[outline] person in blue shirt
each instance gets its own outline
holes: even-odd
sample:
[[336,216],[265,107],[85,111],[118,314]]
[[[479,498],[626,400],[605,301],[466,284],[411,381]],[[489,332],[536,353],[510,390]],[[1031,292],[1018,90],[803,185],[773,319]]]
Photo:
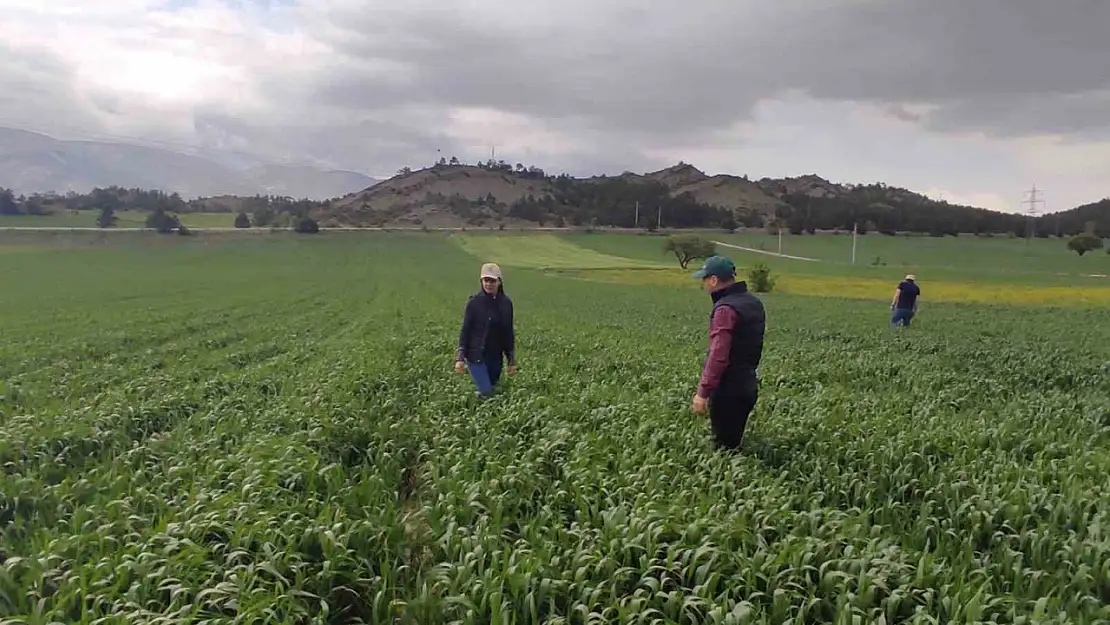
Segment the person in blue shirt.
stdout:
[[908,327],[916,313],[919,299],[921,292],[920,288],[916,283],[916,278],[914,274],[908,274],[896,287],[891,305],[892,314],[891,325]]

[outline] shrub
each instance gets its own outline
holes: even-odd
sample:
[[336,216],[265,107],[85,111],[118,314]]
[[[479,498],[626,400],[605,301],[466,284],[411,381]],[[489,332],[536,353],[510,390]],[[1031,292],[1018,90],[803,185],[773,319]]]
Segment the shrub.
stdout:
[[766,265],[762,263],[756,263],[748,272],[748,288],[754,292],[765,293],[770,292],[774,289],[775,282],[771,275],[771,269]]
[[319,232],[319,225],[314,219],[307,217],[301,217],[297,219],[294,225],[294,229],[297,233],[308,234],[315,234]]

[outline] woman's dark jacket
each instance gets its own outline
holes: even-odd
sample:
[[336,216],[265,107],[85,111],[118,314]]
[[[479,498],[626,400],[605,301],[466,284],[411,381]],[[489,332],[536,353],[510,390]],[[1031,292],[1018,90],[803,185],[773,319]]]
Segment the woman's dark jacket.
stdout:
[[457,359],[469,362],[483,362],[488,359],[500,359],[502,353],[506,356],[510,365],[515,365],[515,337],[513,319],[513,305],[511,300],[500,288],[498,294],[490,295],[483,291],[471,296],[468,300],[464,312],[458,347]]

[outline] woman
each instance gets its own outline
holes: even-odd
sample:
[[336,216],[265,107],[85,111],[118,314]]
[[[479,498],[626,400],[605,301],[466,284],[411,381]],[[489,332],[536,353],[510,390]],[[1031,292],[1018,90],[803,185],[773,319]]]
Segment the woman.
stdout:
[[504,293],[501,271],[498,265],[486,262],[481,269],[481,291],[469,298],[465,307],[454,371],[461,374],[467,368],[481,398],[489,397],[500,378],[504,355],[508,360],[507,374],[515,374],[516,365],[514,346],[515,339],[512,300]]

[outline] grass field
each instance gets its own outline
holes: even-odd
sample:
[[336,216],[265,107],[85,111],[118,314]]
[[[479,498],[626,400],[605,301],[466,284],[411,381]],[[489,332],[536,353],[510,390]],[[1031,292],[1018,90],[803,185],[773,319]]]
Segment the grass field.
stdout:
[[[721,246],[717,250],[733,258],[743,270],[760,262],[772,268],[782,289],[796,294],[890,301],[895,284],[907,273],[915,273],[928,301],[964,302],[1064,306],[1110,306],[1110,256],[1101,252],[1080,257],[1066,250],[1059,241],[961,238],[861,237],[857,251],[857,265],[850,265],[850,236],[819,235],[813,236],[784,237],[784,254],[813,258],[820,262],[801,261]],[[675,258],[662,252],[664,237],[636,235],[607,236],[571,235],[563,239],[590,252],[640,260],[645,265],[662,261],[678,266]],[[578,272],[583,277],[648,284],[675,284],[686,280],[686,274],[676,270],[666,274],[633,274]],[[706,234],[708,238],[728,244],[773,252],[777,250],[777,239]],[[862,260],[864,252],[884,254],[883,265],[872,265]],[[836,257],[845,246],[849,257],[840,261]]]
[[[97,211],[81,211],[77,214],[61,213],[46,216],[26,215],[0,215],[0,227],[76,228],[87,228],[96,227]],[[235,213],[185,213],[178,216],[186,227],[221,227],[230,228],[234,226]],[[144,227],[148,213],[132,211],[121,211],[116,214],[118,218],[117,227],[124,228]]]
[[[677,268],[633,269],[651,263],[649,237],[488,237],[415,233],[165,237],[122,234],[82,245],[53,238],[0,239],[0,393],[0,621],[11,623],[885,623],[1097,623],[1110,616],[1110,327],[1105,308],[933,301],[912,329],[892,331],[882,302],[784,292],[763,295],[770,316],[759,403],[741,455],[713,451],[705,419],[687,412],[704,352],[710,299]],[[500,259],[516,310],[520,370],[488,404],[475,401],[468,379],[450,371],[464,302],[478,288],[478,266]],[[665,276],[639,285],[630,276]]]

